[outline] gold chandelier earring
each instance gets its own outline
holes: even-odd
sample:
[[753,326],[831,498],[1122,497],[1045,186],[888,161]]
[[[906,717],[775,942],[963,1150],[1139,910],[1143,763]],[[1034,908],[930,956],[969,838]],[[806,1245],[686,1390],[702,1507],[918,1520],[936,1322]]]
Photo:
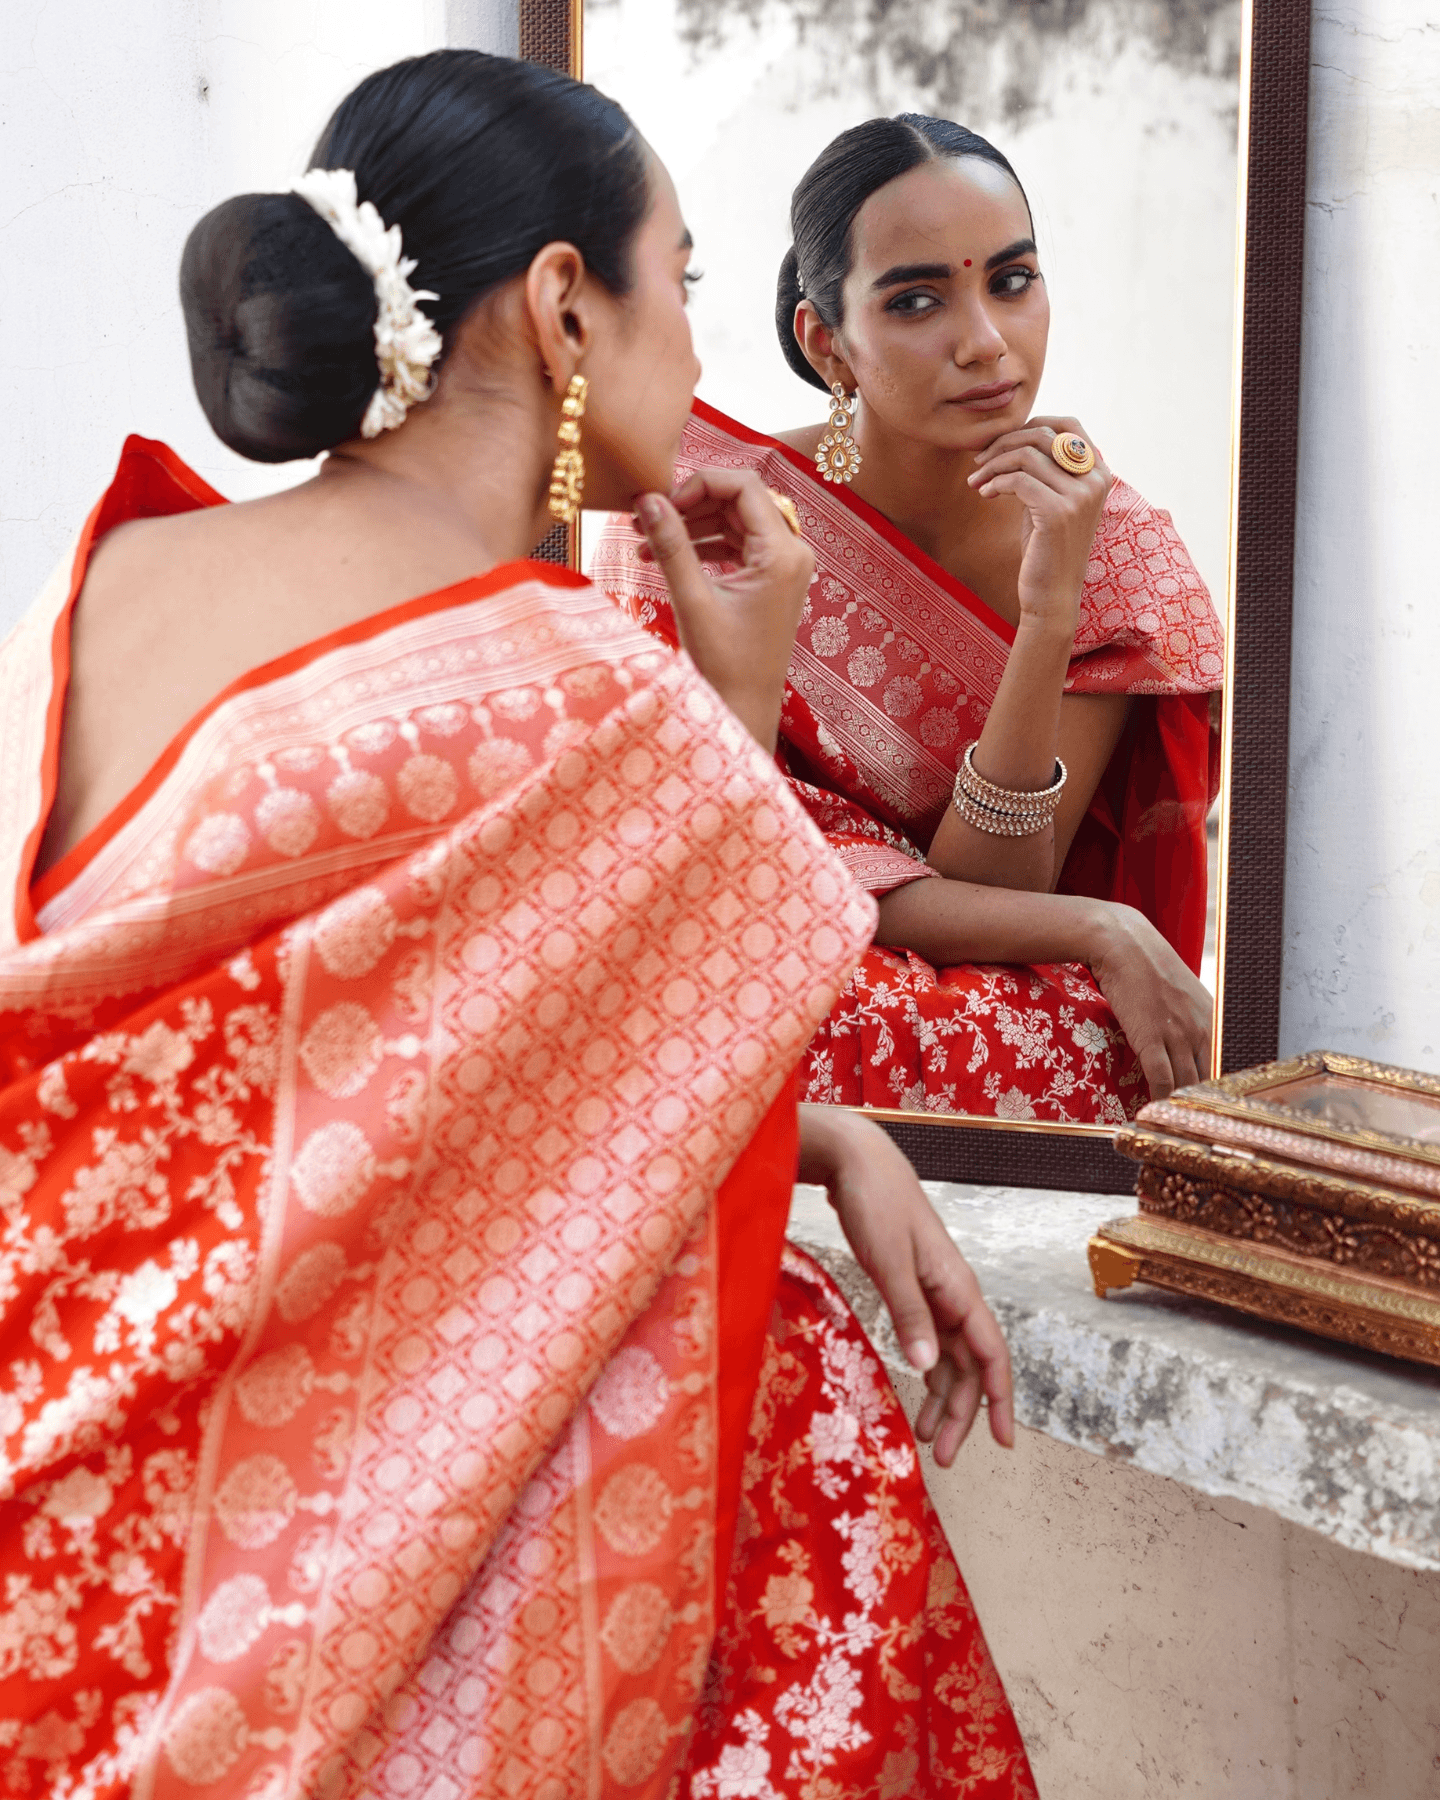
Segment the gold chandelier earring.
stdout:
[[557,522],[568,525],[574,522],[581,509],[585,477],[585,466],[581,448],[581,423],[584,417],[589,381],[577,372],[571,379],[562,403],[562,417],[558,432],[560,446],[552,468],[548,501],[549,512]]
[[847,397],[843,385],[838,380],[831,386],[832,404],[827,429],[815,453],[816,470],[826,482],[848,484],[860,469],[862,457],[850,428],[851,420],[858,405],[858,395]]

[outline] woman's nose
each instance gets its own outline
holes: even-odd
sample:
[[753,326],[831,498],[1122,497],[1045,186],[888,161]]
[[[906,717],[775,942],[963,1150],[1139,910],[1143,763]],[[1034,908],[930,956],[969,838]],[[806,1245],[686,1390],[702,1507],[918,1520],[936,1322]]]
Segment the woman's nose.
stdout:
[[996,362],[1006,353],[1007,345],[1003,335],[987,307],[978,303],[966,309],[962,321],[960,335],[955,347],[953,359],[960,368]]

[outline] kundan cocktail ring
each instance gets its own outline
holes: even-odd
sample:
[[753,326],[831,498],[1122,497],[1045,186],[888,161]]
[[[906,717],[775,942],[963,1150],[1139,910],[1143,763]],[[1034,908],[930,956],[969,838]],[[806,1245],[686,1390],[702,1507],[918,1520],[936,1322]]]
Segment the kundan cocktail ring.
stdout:
[[1093,449],[1084,438],[1074,433],[1058,433],[1052,441],[1051,452],[1053,459],[1062,470],[1076,476],[1084,475],[1094,467],[1096,459]]

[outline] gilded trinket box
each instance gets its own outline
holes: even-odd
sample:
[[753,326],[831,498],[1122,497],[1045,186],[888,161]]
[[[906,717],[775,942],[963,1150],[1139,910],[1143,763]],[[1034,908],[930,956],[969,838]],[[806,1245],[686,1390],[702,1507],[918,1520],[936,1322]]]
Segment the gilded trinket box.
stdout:
[[1107,1224],[1090,1239],[1089,1258],[1097,1295],[1142,1281],[1391,1355],[1440,1366],[1440,1078],[1336,1053],[1318,1052],[1192,1086],[1145,1107],[1116,1137],[1116,1148],[1140,1164],[1137,1180],[1140,1214]]

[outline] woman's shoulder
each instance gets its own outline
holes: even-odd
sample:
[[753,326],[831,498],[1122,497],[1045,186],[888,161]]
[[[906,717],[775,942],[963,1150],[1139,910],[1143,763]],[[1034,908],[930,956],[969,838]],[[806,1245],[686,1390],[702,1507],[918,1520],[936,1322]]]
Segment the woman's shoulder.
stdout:
[[1158,688],[1149,676],[1129,691],[1206,691],[1218,686],[1222,671],[1223,629],[1206,584],[1195,565],[1168,511],[1149,502],[1131,485],[1118,479],[1111,489],[1093,542],[1074,645],[1076,656],[1124,646],[1144,651],[1164,674]]
[[1208,596],[1208,591],[1169,512],[1147,500],[1134,486],[1117,477],[1106,500],[1093,545],[1087,587],[1123,569],[1130,571],[1126,584],[1132,583],[1136,571],[1143,573],[1146,589],[1179,587]]
[[1151,503],[1130,483],[1117,476],[1113,481],[1102,512],[1102,529],[1119,527],[1132,522],[1138,526],[1151,521],[1162,521],[1173,530],[1173,521],[1169,512]]

